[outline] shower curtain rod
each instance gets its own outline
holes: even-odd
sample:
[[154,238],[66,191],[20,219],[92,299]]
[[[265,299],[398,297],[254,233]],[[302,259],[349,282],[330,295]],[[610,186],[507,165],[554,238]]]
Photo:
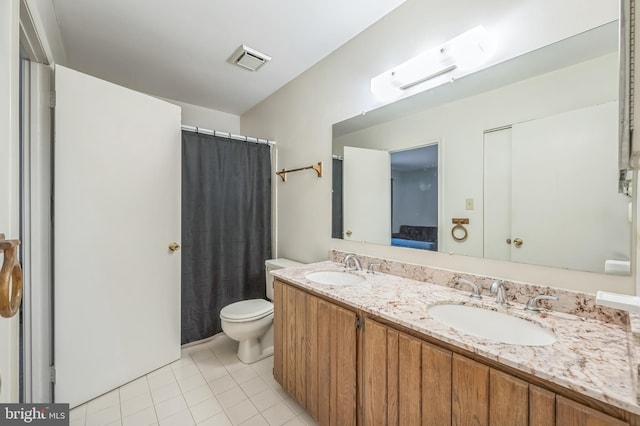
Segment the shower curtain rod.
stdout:
[[247,142],[265,144],[272,146],[276,144],[276,142],[270,140],[251,137],[213,130],[205,129],[199,127],[186,125],[181,125],[181,129],[187,131],[198,133],[205,134]]

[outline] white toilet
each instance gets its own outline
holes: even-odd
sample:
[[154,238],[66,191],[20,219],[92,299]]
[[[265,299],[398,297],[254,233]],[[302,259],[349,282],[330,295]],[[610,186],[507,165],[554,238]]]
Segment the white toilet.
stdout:
[[[273,354],[273,303],[263,299],[251,299],[232,303],[221,310],[220,316],[222,329],[228,337],[239,342],[238,357],[242,362],[250,364]],[[302,266],[304,264],[287,259],[279,258],[265,261],[266,273],[266,294],[268,299],[273,300],[273,276],[270,271],[290,267]]]

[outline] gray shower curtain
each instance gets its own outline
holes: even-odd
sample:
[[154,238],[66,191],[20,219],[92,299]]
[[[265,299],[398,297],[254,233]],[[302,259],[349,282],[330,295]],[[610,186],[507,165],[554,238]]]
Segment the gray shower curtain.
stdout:
[[219,315],[222,308],[231,303],[244,299],[265,297],[265,260],[271,258],[271,172],[270,149],[268,145],[240,141],[191,132],[183,131],[182,140],[182,344],[195,341],[214,335],[221,331]]

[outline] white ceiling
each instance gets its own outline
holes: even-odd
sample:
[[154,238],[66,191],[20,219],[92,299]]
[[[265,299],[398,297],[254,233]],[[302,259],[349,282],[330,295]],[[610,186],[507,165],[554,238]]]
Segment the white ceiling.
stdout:
[[[245,112],[401,4],[405,0],[327,0],[321,1],[295,0],[53,0],[69,67],[142,92],[239,115]],[[242,43],[274,58],[255,73],[226,62]]]

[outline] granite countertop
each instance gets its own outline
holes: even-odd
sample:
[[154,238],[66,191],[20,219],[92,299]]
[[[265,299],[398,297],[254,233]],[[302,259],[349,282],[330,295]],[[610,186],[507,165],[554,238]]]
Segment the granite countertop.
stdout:
[[[446,287],[382,273],[368,274],[364,272],[353,272],[367,278],[365,282],[353,285],[339,286],[315,284],[304,277],[310,273],[318,271],[344,271],[342,264],[326,261],[303,266],[272,271],[274,276],[355,308],[495,361],[636,414],[640,414],[640,406],[636,398],[634,368],[636,355],[633,337],[629,327],[559,312],[541,309],[541,313],[531,313],[524,311],[524,305],[516,303],[506,307],[495,305],[493,296],[483,294],[483,301],[474,301],[468,297],[469,293]],[[427,310],[430,306],[443,303],[456,303],[483,307],[513,315],[553,330],[557,337],[555,344],[545,346],[521,346],[494,342],[462,333],[430,317]]]

